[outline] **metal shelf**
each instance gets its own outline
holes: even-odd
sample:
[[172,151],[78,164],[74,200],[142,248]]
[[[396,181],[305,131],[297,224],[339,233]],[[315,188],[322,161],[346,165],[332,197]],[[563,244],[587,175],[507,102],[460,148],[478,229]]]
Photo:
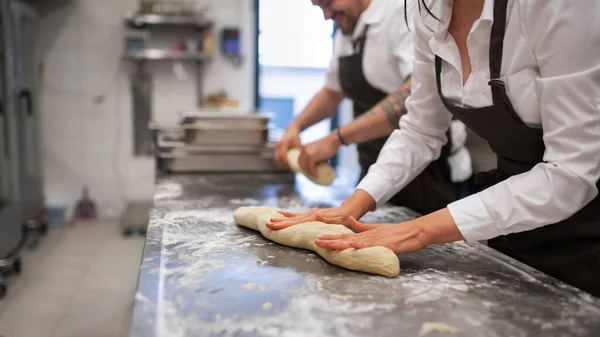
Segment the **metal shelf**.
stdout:
[[142,51],[132,52],[126,52],[124,56],[127,58],[139,61],[146,60],[186,60],[201,61],[206,60],[210,57],[198,52],[188,52],[184,51],[182,52],[170,50],[158,49],[147,49]]
[[129,24],[137,27],[151,25],[190,26],[198,28],[206,28],[212,26],[213,22],[206,19],[205,17],[196,15],[176,15],[154,14],[135,14],[131,12],[125,15],[125,21]]

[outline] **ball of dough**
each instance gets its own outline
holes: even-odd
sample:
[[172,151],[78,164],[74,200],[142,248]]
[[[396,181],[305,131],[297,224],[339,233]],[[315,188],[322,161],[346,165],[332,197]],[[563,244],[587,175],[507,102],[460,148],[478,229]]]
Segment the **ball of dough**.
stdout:
[[328,163],[324,162],[317,165],[317,177],[312,177],[305,173],[301,168],[299,164],[300,149],[295,148],[288,151],[287,156],[288,163],[292,171],[302,173],[309,179],[315,183],[320,185],[327,186],[331,185],[336,177],[335,171],[332,166]]

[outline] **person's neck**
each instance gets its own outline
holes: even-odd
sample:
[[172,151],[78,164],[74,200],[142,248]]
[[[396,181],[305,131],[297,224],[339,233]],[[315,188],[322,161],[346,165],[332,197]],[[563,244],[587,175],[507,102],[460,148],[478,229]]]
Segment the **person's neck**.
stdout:
[[363,7],[363,9],[369,8],[368,7],[370,4],[372,0],[361,0]]

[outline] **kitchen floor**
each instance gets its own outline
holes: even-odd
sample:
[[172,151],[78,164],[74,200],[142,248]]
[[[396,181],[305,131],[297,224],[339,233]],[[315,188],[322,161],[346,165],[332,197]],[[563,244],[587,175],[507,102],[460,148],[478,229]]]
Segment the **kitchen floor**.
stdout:
[[128,335],[144,240],[140,235],[125,239],[121,234],[120,223],[83,223],[70,226],[51,228],[47,236],[42,238],[36,250],[24,250],[22,254],[23,270],[22,275],[10,277],[8,294],[0,303],[0,337],[119,337]]

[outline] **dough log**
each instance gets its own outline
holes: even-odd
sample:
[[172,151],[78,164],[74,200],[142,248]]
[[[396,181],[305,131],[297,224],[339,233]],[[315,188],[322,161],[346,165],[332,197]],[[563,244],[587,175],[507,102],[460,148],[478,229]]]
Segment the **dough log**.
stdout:
[[372,247],[357,250],[353,248],[337,251],[328,250],[316,246],[314,242],[317,237],[324,234],[339,234],[352,233],[351,230],[342,225],[333,225],[315,221],[300,224],[276,231],[268,229],[265,224],[272,218],[284,218],[275,208],[259,206],[260,207],[240,207],[234,213],[234,219],[240,225],[260,232],[265,237],[282,245],[314,251],[330,263],[352,270],[392,277],[399,275],[400,267],[397,255],[391,250],[385,247]]
[[296,148],[288,151],[287,156],[288,163],[292,171],[302,173],[309,179],[315,183],[321,185],[327,186],[331,185],[336,177],[335,171],[331,165],[327,163],[321,163],[317,165],[317,177],[312,177],[303,172],[299,164],[300,150]]

